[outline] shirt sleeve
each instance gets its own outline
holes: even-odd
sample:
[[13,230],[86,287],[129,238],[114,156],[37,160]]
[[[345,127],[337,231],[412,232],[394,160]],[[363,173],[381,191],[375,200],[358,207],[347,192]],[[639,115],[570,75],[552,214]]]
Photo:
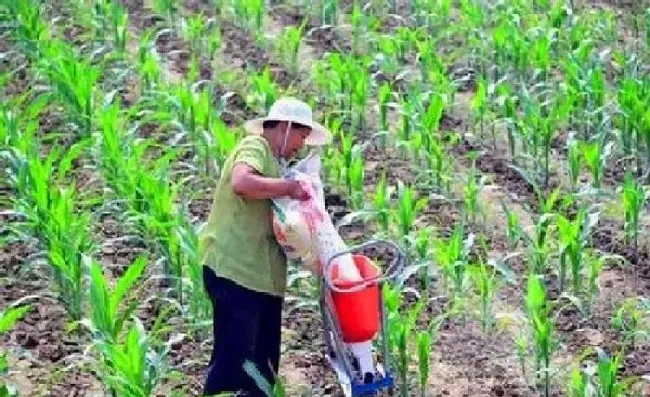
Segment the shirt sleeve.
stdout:
[[245,139],[242,143],[234,160],[234,164],[243,163],[249,166],[261,174],[266,174],[266,151],[263,143],[256,139]]

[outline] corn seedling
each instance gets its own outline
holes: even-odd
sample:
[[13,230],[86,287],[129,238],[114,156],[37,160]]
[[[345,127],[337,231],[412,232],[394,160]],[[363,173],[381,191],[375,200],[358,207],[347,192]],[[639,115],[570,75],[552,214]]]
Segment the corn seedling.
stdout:
[[89,291],[91,312],[90,321],[86,322],[96,338],[115,342],[120,335],[125,322],[132,314],[137,307],[138,300],[131,300],[130,304],[123,310],[119,307],[127,301],[129,292],[139,280],[147,265],[146,257],[138,257],[127,269],[123,276],[117,282],[112,292],[108,286],[100,264],[87,256],[85,265],[90,269],[90,287]]
[[560,291],[564,290],[566,279],[566,273],[567,263],[570,267],[572,283],[572,293],[577,296],[583,291],[583,286],[585,251],[587,247],[589,239],[594,228],[598,221],[599,212],[593,212],[587,213],[586,209],[580,208],[572,221],[558,213],[555,219],[557,224],[559,238],[560,250],[559,273]]
[[364,194],[364,163],[363,152],[361,146],[356,145],[353,147],[351,163],[346,171],[349,195],[351,199],[353,209],[357,210],[362,208],[365,199]]
[[547,298],[545,287],[540,278],[532,274],[528,279],[526,299],[526,309],[531,328],[534,343],[533,348],[535,359],[535,364],[537,379],[543,378],[544,396],[550,397],[550,370],[551,358],[557,346],[553,334],[553,324],[550,315],[550,304]]
[[39,59],[42,56],[43,46],[49,46],[50,34],[49,27],[42,15],[43,9],[37,2],[25,1],[1,1],[0,6],[7,10],[7,14],[8,19],[16,23],[12,33],[15,39],[15,44],[33,60]]
[[377,184],[374,196],[374,208],[378,222],[383,232],[387,233],[389,229],[390,215],[390,210],[391,192],[386,181],[386,172],[383,172],[380,177]]
[[[3,309],[0,312],[0,336],[2,336],[13,328],[18,321],[19,321],[31,310],[32,306],[27,304],[13,304],[8,307]],[[0,352],[0,396],[13,397],[18,395],[17,390],[12,386],[5,383],[4,378],[8,372],[9,368],[7,357],[4,352]]]
[[494,315],[493,317],[491,306],[495,296],[499,288],[499,281],[496,275],[496,268],[483,264],[479,264],[477,265],[468,265],[468,271],[473,281],[474,287],[478,294],[480,299],[480,310],[482,327],[484,332],[489,332],[494,324]]
[[419,380],[419,384],[421,393],[421,397],[425,397],[426,395],[429,377],[430,367],[430,354],[432,342],[432,338],[430,332],[427,330],[423,330],[418,333],[416,337],[417,352],[418,358]]
[[293,73],[297,75],[299,67],[299,52],[302,39],[307,21],[306,20],[298,27],[292,26],[286,27],[281,36],[277,39],[276,52],[283,61],[284,65]]
[[387,138],[389,134],[388,115],[389,110],[392,103],[391,102],[392,93],[390,85],[387,83],[383,83],[379,89],[378,98],[379,122],[382,146],[386,148],[387,142]]
[[612,315],[611,322],[613,328],[622,334],[624,343],[629,346],[632,350],[637,346],[638,342],[650,338],[650,320],[648,320],[648,310],[643,308],[639,299],[631,298],[626,298],[620,305]]
[[[93,348],[99,354],[95,365],[97,373],[102,381],[112,393],[119,396],[130,397],[142,397],[153,396],[154,390],[165,379],[169,370],[166,358],[174,339],[161,346],[157,346],[155,335],[158,330],[154,328],[148,333],[139,319],[134,317],[125,337],[115,341],[107,339],[97,340],[93,343]],[[159,327],[160,323],[156,322],[155,327]]]
[[452,235],[447,239],[437,238],[433,243],[433,257],[442,270],[446,283],[452,294],[454,305],[462,305],[462,299],[464,295],[467,279],[469,274],[467,270],[468,265],[467,258],[474,241],[474,235],[470,234],[465,238],[463,224],[456,224]]
[[599,190],[601,187],[602,180],[607,159],[611,152],[613,145],[613,141],[603,145],[600,141],[594,141],[592,142],[587,142],[583,143],[581,150],[586,165],[590,171],[592,176],[592,185],[594,189]]
[[508,241],[508,245],[509,249],[514,249],[517,245],[521,238],[521,229],[518,212],[509,210],[506,204],[502,200],[500,204],[503,212],[506,216],[507,225],[506,234]]
[[274,374],[274,378],[272,382],[263,375],[256,364],[248,360],[244,362],[243,368],[248,376],[252,378],[259,389],[268,397],[284,397],[287,395],[284,381],[278,374]]
[[153,8],[156,13],[161,16],[165,18],[165,19],[169,25],[174,25],[176,20],[176,16],[178,12],[180,5],[178,0],[153,0]]
[[426,300],[422,299],[418,300],[415,306],[404,313],[400,313],[400,308],[402,305],[402,291],[385,283],[383,292],[387,311],[387,328],[388,344],[392,352],[398,351],[390,356],[396,357],[396,365],[399,375],[398,386],[401,397],[407,397],[409,388],[408,377],[410,359],[410,353],[408,349],[419,314],[423,308]]
[[265,68],[260,75],[252,75],[250,84],[253,92],[246,98],[247,103],[254,108],[258,112],[266,114],[279,95],[278,89],[273,80],[271,72],[269,68]]
[[418,199],[414,188],[405,184],[401,180],[398,181],[397,194],[397,207],[395,210],[394,215],[398,228],[401,239],[406,239],[414,228],[417,217],[426,207],[429,202],[428,197],[422,197]]
[[569,173],[571,184],[572,191],[576,190],[579,178],[580,178],[581,162],[580,149],[580,145],[576,139],[570,139],[568,145],[568,151]]
[[622,189],[622,198],[625,220],[625,235],[627,244],[633,243],[634,251],[638,252],[639,217],[647,197],[644,189],[628,171],[625,176],[625,180]]
[[64,107],[82,136],[86,136],[91,133],[94,107],[94,88],[100,76],[100,70],[92,66],[89,60],[79,59],[66,43],[59,41],[52,41],[41,62],[40,69],[52,86],[54,99]]

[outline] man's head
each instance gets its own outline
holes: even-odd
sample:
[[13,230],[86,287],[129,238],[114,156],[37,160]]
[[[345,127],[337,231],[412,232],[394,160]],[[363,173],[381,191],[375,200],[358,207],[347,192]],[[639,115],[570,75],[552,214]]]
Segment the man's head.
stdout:
[[312,131],[310,127],[296,122],[268,120],[263,123],[264,135],[268,141],[273,151],[278,158],[290,159],[295,156],[304,145],[306,140]]
[[314,120],[313,120],[311,107],[306,103],[291,97],[285,97],[277,100],[270,108],[267,116],[250,120],[245,123],[244,127],[250,134],[262,135],[266,138],[278,158],[288,159],[296,155],[303,146],[320,146],[328,144],[331,139],[331,134],[326,127]]

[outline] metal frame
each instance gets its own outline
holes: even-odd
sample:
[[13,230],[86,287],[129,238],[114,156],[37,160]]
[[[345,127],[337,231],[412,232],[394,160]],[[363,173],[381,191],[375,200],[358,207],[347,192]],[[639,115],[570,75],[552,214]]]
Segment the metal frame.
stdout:
[[[403,270],[405,263],[405,255],[402,249],[393,242],[385,240],[372,240],[336,254],[325,264],[320,280],[320,295],[319,304],[323,321],[323,327],[326,349],[325,355],[336,374],[340,384],[346,397],[354,397],[368,395],[375,395],[380,389],[389,389],[389,395],[393,395],[394,380],[391,374],[392,362],[388,346],[387,331],[387,323],[382,290],[383,284],[397,277]],[[375,376],[379,372],[382,376],[369,384],[364,384],[363,379],[356,375],[350,358],[352,354],[347,348],[341,337],[341,331],[334,312],[334,306],[329,292],[349,293],[361,290],[372,284],[377,284],[380,290],[379,300],[383,362],[377,364]],[[394,249],[396,256],[385,271],[375,278],[366,280],[353,287],[341,289],[334,285],[331,279],[330,269],[334,260],[343,255],[360,253],[368,248],[388,246]]]

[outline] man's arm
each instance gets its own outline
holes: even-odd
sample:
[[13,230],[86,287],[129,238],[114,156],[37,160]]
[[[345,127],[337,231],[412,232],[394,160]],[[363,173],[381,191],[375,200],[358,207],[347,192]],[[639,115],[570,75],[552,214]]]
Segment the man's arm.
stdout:
[[260,175],[251,167],[243,163],[239,163],[234,166],[231,182],[234,192],[241,197],[245,199],[270,199],[287,196],[296,199],[306,199],[306,193],[302,188],[298,181],[264,177]]

